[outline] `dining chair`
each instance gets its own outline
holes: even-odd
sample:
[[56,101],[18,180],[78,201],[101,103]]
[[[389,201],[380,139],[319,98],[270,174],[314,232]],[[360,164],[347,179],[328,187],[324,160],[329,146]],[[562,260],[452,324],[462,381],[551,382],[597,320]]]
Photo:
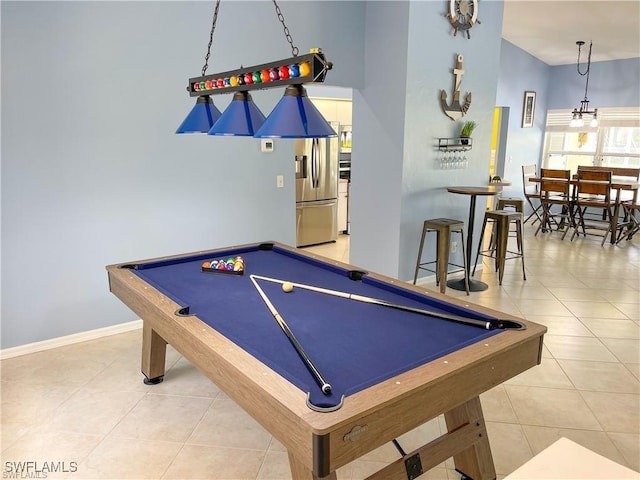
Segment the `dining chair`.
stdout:
[[633,236],[640,231],[640,219],[637,214],[640,210],[640,204],[633,202],[623,202],[624,216],[624,223],[620,229],[620,233],[617,237],[616,244],[620,244],[624,240],[630,241]]
[[[638,209],[638,188],[626,190],[616,191],[616,200],[619,204],[617,209],[619,217],[616,221],[617,222],[616,239],[625,232],[637,232],[638,220],[636,216]],[[612,167],[612,185],[621,180],[624,181],[640,183],[640,168],[628,167]]]
[[[540,186],[540,198],[542,210],[542,216],[540,224],[534,235],[535,236],[541,231],[563,230],[563,234],[562,239],[564,239],[569,229],[575,225],[574,214],[574,207],[572,199],[570,178],[571,174],[570,170],[548,169],[543,168],[540,173],[541,177]],[[560,206],[560,210],[556,209]]]
[[[614,189],[611,193],[611,197],[616,199],[616,208],[614,208],[614,214],[619,216],[613,224],[616,229],[615,234],[615,238],[629,227],[633,227],[635,218],[629,218],[629,211],[635,209],[624,209],[625,204],[636,204],[638,197],[638,189]],[[617,183],[623,182],[636,183],[640,182],[640,168],[634,167],[594,166],[589,165],[583,166],[578,166],[578,171],[590,170],[591,171],[611,171],[612,175],[612,187]]]
[[[535,216],[532,222],[532,224],[537,221],[541,221],[540,212],[541,214],[540,192],[538,183],[530,181],[530,178],[537,177],[537,166],[534,164],[530,165],[522,165],[522,177],[523,191],[525,198],[532,209],[532,213],[529,214],[524,221],[525,223]],[[534,205],[534,200],[536,201],[537,205]]]
[[577,215],[571,240],[580,235],[586,236],[590,235],[601,236],[598,232],[604,232],[601,245],[603,245],[613,229],[617,229],[617,219],[613,218],[614,214],[615,201],[612,197],[612,172],[608,170],[596,170],[588,169],[578,169],[574,202]]

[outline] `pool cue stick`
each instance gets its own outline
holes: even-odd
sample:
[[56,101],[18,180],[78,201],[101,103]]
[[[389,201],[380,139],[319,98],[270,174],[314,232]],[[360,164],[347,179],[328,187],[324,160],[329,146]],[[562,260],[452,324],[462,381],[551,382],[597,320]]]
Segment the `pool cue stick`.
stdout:
[[252,282],[273,316],[310,371],[321,388],[322,392],[326,395],[331,394],[332,387],[324,378],[303,348],[287,324],[275,308],[272,303],[258,284],[255,279],[256,275],[249,275]]
[[[496,328],[503,328],[503,324],[507,325],[509,321],[489,321],[463,317],[455,315],[450,315],[424,309],[393,303],[388,301],[340,291],[291,282],[289,282],[295,287],[357,301],[411,312],[424,315],[431,316],[442,319],[475,326],[488,330]],[[255,275],[251,276],[275,283],[285,283],[285,281],[278,279]],[[520,327],[523,325],[516,324]]]

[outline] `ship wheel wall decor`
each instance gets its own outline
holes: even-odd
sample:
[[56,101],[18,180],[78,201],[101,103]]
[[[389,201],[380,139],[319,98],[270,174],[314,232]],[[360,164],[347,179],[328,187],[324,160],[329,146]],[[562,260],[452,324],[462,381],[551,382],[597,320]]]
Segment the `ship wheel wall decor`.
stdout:
[[440,94],[440,100],[443,111],[448,117],[455,121],[463,117],[470,107],[472,96],[470,92],[466,94],[464,104],[460,105],[460,87],[464,71],[462,67],[463,63],[463,55],[458,53],[454,70],[453,68],[454,83],[453,98],[451,104],[447,104],[447,92],[443,89]]
[[481,23],[478,19],[478,0],[448,0],[449,7],[446,15],[454,29],[454,36],[456,36],[459,31],[465,32],[468,39],[471,39],[470,30],[476,23],[480,24]]

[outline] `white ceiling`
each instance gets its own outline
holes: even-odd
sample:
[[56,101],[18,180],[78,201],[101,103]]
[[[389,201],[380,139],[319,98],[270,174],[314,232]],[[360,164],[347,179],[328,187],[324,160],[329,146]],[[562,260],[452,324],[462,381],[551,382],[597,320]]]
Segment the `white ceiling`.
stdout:
[[[505,0],[504,9],[503,38],[549,65],[575,64],[577,60],[578,48],[575,41],[585,41],[581,55],[581,63],[587,59],[589,43],[593,42],[591,62],[640,57],[640,0],[535,0]],[[478,19],[482,22],[482,2],[480,2]],[[473,28],[482,28],[481,24]]]

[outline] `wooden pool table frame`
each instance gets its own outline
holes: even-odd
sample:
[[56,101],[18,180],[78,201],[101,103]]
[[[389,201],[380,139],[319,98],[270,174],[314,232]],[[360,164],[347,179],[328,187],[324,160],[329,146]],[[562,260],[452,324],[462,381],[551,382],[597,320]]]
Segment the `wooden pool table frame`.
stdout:
[[[339,410],[328,413],[315,412],[307,407],[305,393],[238,346],[194,316],[178,316],[175,312],[181,307],[121,264],[107,266],[110,290],[143,320],[142,372],[147,379],[161,379],[165,372],[165,358],[167,342],[193,364],[287,448],[293,479],[336,478],[336,470],[384,444],[444,413],[448,432],[372,475],[371,479],[399,479],[414,478],[453,456],[457,471],[475,480],[495,479],[496,475],[479,398],[481,394],[526,370],[540,363],[545,327],[519,318],[436,293],[379,274],[369,273],[371,277],[429,296],[495,316],[520,321],[528,327],[524,330],[508,330],[401,374],[347,397]],[[280,248],[347,268],[351,266],[275,242]],[[212,257],[224,248],[168,257],[177,258],[210,252]]]

